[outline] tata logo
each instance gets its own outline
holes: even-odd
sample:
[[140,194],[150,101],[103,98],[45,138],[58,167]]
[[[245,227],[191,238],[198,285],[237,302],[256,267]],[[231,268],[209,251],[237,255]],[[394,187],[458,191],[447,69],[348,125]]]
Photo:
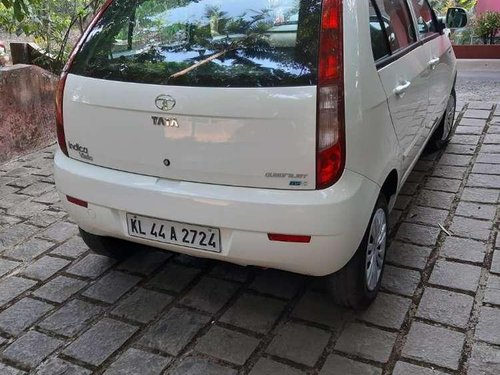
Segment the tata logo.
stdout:
[[168,95],[159,95],[155,100],[155,104],[157,108],[163,111],[168,111],[172,110],[175,106],[176,105],[176,101],[172,96]]
[[162,117],[152,116],[153,125],[157,126],[161,126],[173,128],[179,128],[179,125],[176,118],[168,118]]

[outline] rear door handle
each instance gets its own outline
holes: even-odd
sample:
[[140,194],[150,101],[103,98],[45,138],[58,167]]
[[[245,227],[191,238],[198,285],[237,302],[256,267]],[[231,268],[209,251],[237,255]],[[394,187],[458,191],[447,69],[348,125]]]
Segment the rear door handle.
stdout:
[[432,59],[428,62],[428,66],[432,69],[434,69],[439,62],[440,62],[440,58],[438,57],[433,59]]
[[405,82],[400,85],[399,85],[393,90],[394,94],[400,97],[403,97],[407,89],[411,86],[411,82],[409,81],[405,81]]

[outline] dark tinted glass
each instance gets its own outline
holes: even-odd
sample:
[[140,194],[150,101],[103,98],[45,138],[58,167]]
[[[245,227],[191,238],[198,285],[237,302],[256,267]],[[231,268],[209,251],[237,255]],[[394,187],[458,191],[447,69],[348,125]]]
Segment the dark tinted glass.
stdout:
[[406,0],[375,0],[380,11],[383,21],[386,26],[386,30],[392,52],[394,52],[404,48],[417,41],[414,28],[411,20],[411,16],[407,5]]
[[[378,16],[374,7],[371,0],[367,0],[369,1],[369,15],[371,42],[373,54],[375,61],[376,61],[390,54],[386,37],[382,25],[382,21]],[[386,27],[390,26],[387,23],[385,26]]]
[[86,40],[71,69],[71,73],[96,78],[132,82],[189,86],[232,87],[285,86],[312,85],[316,83],[321,6],[320,0],[147,0],[115,0]]
[[437,32],[436,22],[434,18],[433,12],[427,1],[428,0],[411,0],[410,2],[414,9],[417,20],[418,31],[424,38],[432,34]]

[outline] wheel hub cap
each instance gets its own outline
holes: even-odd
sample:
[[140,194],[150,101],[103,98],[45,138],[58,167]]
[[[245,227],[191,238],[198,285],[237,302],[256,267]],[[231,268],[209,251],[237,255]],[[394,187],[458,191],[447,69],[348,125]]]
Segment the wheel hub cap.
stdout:
[[379,281],[382,272],[386,247],[387,231],[386,212],[380,207],[374,214],[370,229],[368,240],[365,266],[366,284],[369,291],[373,291],[376,287]]
[[453,127],[455,114],[455,101],[453,97],[454,96],[450,96],[447,106],[444,124],[442,139],[444,141],[448,139],[450,134]]

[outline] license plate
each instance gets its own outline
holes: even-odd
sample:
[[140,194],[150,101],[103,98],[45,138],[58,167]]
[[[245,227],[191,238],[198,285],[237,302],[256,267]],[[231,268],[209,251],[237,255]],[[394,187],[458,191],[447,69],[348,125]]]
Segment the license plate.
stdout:
[[130,236],[166,243],[172,244],[214,252],[221,252],[220,237],[220,232],[218,228],[207,227],[172,221],[164,220],[130,214],[127,214],[127,220],[128,232]]

